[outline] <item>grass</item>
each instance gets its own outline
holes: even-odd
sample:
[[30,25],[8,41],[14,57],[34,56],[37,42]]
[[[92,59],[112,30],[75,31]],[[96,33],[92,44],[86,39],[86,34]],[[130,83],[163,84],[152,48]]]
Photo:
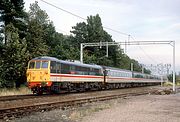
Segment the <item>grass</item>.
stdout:
[[[163,83],[163,86],[173,86],[173,83],[168,81],[168,82]],[[176,86],[180,86],[180,81],[176,81]]]
[[26,87],[20,87],[19,89],[13,88],[8,88],[10,89],[4,88],[0,88],[0,96],[4,96],[15,95],[21,95],[28,94],[32,94],[31,90]]
[[173,86],[173,83],[168,81],[168,82],[163,83],[163,86]]
[[98,112],[105,109],[109,109],[112,105],[109,103],[105,103],[102,102],[98,103],[93,103],[87,104],[82,107],[81,107],[78,109],[72,110],[72,113],[71,111],[68,118],[72,121],[74,121],[81,120],[84,116],[88,116],[91,115],[96,112]]

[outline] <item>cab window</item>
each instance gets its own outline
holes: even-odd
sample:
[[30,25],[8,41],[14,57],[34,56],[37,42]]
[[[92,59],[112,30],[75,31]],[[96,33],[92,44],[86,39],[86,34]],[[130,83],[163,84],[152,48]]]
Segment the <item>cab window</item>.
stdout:
[[36,69],[40,69],[41,62],[39,61],[37,61],[36,64]]
[[30,62],[29,65],[29,69],[34,69],[35,65],[35,62]]
[[42,65],[41,68],[48,68],[48,61],[42,61]]

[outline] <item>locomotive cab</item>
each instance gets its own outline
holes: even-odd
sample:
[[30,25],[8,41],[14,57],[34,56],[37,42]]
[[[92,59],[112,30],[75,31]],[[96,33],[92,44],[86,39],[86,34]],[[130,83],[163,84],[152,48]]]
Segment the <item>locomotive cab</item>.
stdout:
[[28,87],[33,91],[33,93],[41,94],[44,91],[42,90],[47,90],[49,86],[50,87],[52,83],[50,80],[50,61],[46,60],[32,60],[30,61],[29,62],[27,72],[26,74],[27,76]]

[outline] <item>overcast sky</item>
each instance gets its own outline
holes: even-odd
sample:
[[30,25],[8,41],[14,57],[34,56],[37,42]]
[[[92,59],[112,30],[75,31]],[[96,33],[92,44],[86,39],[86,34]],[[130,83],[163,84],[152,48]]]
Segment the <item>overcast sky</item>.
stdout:
[[[102,20],[103,26],[107,27],[132,35],[134,39],[138,41],[151,40],[155,41],[176,40],[176,70],[180,72],[180,53],[179,55],[180,49],[180,14],[179,16],[180,8],[180,0],[87,0],[44,0],[59,7],[85,18],[90,15],[94,15],[99,14]],[[127,53],[130,57],[135,59],[144,64],[172,63],[172,47],[169,45],[153,45],[149,46],[131,46],[127,48]],[[57,31],[68,35],[72,27],[76,25],[76,23],[84,21],[81,19],[73,16],[69,14],[59,10],[45,3],[40,0],[37,0],[41,9],[45,10],[49,16],[51,21],[53,21]],[[127,36],[122,35],[118,33],[105,29],[109,34],[111,34],[113,39],[117,42],[119,42],[127,40]],[[29,9],[29,5],[36,0],[25,0],[25,7],[28,12]]]

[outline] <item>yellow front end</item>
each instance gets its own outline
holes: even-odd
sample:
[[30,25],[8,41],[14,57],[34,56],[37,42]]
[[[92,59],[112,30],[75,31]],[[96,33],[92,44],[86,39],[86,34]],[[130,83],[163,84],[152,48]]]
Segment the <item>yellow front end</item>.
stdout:
[[28,65],[27,74],[26,72],[27,76],[28,87],[32,89],[34,88],[49,87],[51,86],[52,82],[50,80],[50,61],[36,60],[31,60]]

